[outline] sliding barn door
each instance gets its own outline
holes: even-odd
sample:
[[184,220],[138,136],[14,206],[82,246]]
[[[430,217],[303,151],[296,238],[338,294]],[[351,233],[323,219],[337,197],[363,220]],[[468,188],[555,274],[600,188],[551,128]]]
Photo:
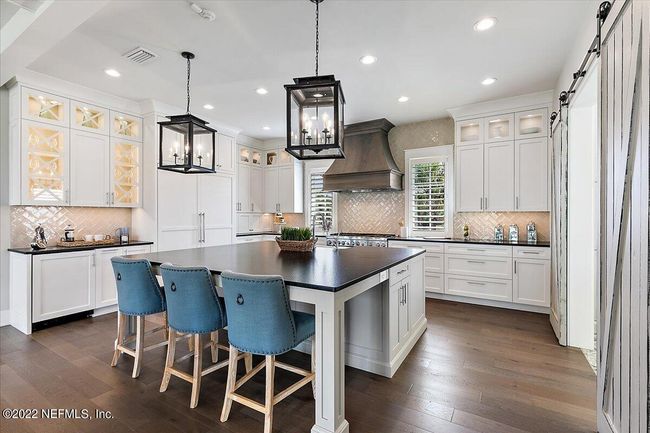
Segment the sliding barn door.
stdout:
[[601,289],[600,346],[598,373],[598,428],[600,433],[648,433],[648,222],[649,108],[650,2],[641,0],[618,0],[613,3],[611,11],[602,29],[601,72],[601,210],[600,285]]

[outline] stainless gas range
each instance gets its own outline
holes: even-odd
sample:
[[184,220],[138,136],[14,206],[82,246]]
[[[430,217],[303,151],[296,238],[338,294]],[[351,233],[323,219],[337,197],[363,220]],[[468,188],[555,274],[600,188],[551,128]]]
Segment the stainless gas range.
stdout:
[[381,247],[388,247],[388,239],[395,236],[394,234],[361,233],[336,233],[326,236],[326,245],[331,246],[335,246],[337,245],[343,247],[368,246]]

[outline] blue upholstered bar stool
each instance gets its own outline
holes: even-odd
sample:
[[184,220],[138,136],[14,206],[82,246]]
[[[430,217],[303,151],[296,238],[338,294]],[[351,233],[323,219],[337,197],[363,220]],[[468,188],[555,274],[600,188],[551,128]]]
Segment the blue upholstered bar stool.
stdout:
[[[192,383],[192,390],[190,404],[190,408],[195,408],[198,403],[202,376],[227,366],[228,360],[218,362],[218,349],[229,350],[228,346],[218,345],[218,332],[228,324],[223,299],[218,296],[212,277],[207,268],[201,267],[179,267],[168,264],[162,264],[160,270],[164,282],[168,313],[169,332],[167,357],[160,392],[164,392],[167,388],[172,375]],[[190,339],[194,339],[194,354],[193,375],[174,368],[176,333],[190,334]],[[205,369],[202,368],[202,353],[205,346],[201,344],[201,336],[205,334],[210,334],[210,343],[213,365]],[[252,356],[246,363],[248,370],[252,367]]]
[[[265,414],[264,433],[272,433],[272,424],[273,406],[305,385],[311,382],[313,388],[315,381],[314,364],[315,344],[312,339],[312,363],[311,372],[275,360],[275,356],[288,352],[315,334],[315,319],[313,315],[290,310],[288,291],[281,276],[258,276],[228,272],[222,272],[221,278],[226,308],[228,315],[228,332],[231,350],[230,351],[226,394],[221,417],[222,422],[227,422],[233,400]],[[234,392],[264,367],[266,367],[266,381],[265,404],[259,404]],[[238,351],[265,356],[266,359],[237,381],[237,371]],[[275,366],[303,376],[303,378],[279,393],[274,394],[274,380]]]
[[[166,304],[164,294],[152,270],[150,262],[146,260],[113,257],[111,260],[116,280],[118,299],[118,332],[111,366],[116,366],[120,356],[123,352],[135,358],[131,377],[138,378],[141,368],[143,352],[164,345],[166,341],[146,347],[144,347],[144,336],[164,329],[166,332],[166,326],[155,328],[145,334],[145,316],[166,312]],[[127,345],[134,337],[126,335],[126,329],[129,316],[134,317],[136,322],[135,349]]]

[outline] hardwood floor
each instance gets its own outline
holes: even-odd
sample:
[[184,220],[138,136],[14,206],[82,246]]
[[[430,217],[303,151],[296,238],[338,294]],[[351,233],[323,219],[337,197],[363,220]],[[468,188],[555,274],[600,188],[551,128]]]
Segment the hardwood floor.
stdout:
[[[527,432],[544,433],[595,432],[596,379],[581,351],[558,346],[546,316],[537,314],[433,300],[427,300],[428,328],[396,375],[389,379],[350,368],[346,368],[346,415],[353,433],[424,432],[473,433],[477,432],[504,433]],[[10,327],[0,328],[0,408],[36,408],[87,409],[93,417],[95,409],[111,410],[112,419],[0,420],[0,432],[132,432],[213,432],[262,433],[264,416],[234,403],[228,423],[219,423],[226,382],[226,369],[204,376],[198,408],[189,410],[190,384],[172,377],[167,392],[159,393],[166,350],[161,348],[146,352],[139,379],[131,379],[132,358],[123,356],[115,369],[110,367],[116,328],[115,314],[51,327],[27,337]],[[274,413],[274,431],[286,433],[308,432],[313,424],[314,406],[311,387],[306,386],[279,404]],[[263,402],[265,374],[260,374],[240,390],[245,395]],[[278,358],[309,369],[309,357],[296,351]],[[276,374],[276,389],[280,390],[292,383],[296,376],[280,369]],[[178,342],[177,357],[187,352],[187,344]],[[191,372],[191,358],[179,364]]]

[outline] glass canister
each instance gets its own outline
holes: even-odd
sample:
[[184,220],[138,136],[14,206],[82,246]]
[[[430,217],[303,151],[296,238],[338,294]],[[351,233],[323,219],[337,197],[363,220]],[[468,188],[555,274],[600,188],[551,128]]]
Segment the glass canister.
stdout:
[[63,240],[66,242],[73,242],[75,239],[74,233],[75,231],[74,227],[73,227],[69,224],[65,227],[64,232],[64,236]]
[[500,224],[494,227],[494,240],[499,241],[503,241],[504,239],[504,229],[502,225]]
[[509,226],[509,241],[512,242],[518,242],[519,238],[519,230],[517,224],[513,224]]
[[536,243],[537,241],[537,233],[535,223],[531,221],[527,225],[527,242],[532,243]]

